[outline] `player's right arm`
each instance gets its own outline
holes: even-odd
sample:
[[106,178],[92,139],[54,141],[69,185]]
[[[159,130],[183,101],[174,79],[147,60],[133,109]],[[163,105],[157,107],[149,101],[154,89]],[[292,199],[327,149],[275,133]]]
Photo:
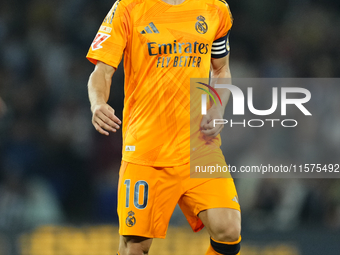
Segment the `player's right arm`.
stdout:
[[113,108],[107,104],[110,92],[111,83],[111,79],[122,58],[123,52],[126,46],[128,36],[130,32],[130,15],[124,0],[117,0],[109,11],[92,43],[87,56],[89,61],[96,65],[94,70],[90,76],[88,84],[88,90],[92,114],[92,123],[98,132],[105,135],[109,135],[109,132],[116,132],[122,122],[115,116],[115,112]]
[[88,92],[91,105],[92,117],[92,123],[98,132],[104,135],[109,135],[109,131],[116,132],[120,127],[121,121],[115,116],[115,112],[113,108],[107,104],[108,99],[110,94],[111,80],[116,68],[115,68],[100,61],[98,61],[93,72],[91,74],[88,83]]

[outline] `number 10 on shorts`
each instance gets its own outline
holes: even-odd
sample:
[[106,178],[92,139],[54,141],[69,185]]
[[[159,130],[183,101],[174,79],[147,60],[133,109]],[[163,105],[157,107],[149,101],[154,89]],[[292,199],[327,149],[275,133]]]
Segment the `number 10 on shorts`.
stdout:
[[[133,199],[134,206],[138,209],[142,209],[141,210],[146,208],[148,201],[148,188],[149,190],[148,184],[146,181],[140,180],[141,181],[137,181],[134,186]],[[125,186],[126,184],[126,207],[128,208],[130,205],[130,193],[131,181],[130,179],[126,179],[124,183]],[[140,202],[140,189],[142,188],[142,186],[144,191],[142,195],[143,195],[142,204]]]

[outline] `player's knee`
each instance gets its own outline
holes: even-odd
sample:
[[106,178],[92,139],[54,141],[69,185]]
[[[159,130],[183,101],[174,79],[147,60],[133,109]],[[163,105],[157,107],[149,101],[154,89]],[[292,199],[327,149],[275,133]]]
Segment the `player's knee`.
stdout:
[[126,250],[125,248],[124,254],[120,254],[123,255],[147,255],[149,252],[149,247],[145,247],[133,245],[127,245]]
[[216,227],[214,231],[213,230],[212,238],[217,241],[224,242],[234,242],[238,240],[240,236],[241,231],[241,227],[240,224],[236,223],[231,223],[233,224],[223,225],[223,224]]
[[141,237],[125,236],[124,235],[123,242],[120,243],[120,247],[119,252],[120,250],[120,255],[146,255],[150,252],[149,251],[151,245],[152,239],[145,238]]
[[145,248],[144,249],[140,248],[132,247],[128,247],[127,250],[126,255],[147,255],[149,251],[149,249]]

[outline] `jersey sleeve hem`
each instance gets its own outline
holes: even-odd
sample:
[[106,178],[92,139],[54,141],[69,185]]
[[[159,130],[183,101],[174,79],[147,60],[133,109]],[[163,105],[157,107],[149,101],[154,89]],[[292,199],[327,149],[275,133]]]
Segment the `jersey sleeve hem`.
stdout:
[[89,61],[95,65],[96,65],[98,61],[100,61],[115,68],[118,68],[120,61],[110,60],[106,58],[103,58],[95,54],[93,54],[89,53],[86,57]]

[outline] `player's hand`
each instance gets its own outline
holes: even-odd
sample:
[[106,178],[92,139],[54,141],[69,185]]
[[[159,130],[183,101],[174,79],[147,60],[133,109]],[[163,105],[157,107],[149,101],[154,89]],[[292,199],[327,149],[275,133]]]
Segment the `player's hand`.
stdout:
[[115,132],[120,128],[121,120],[115,116],[115,111],[112,107],[107,104],[99,104],[91,108],[93,114],[92,119],[92,123],[97,131],[102,134],[108,136],[110,131]]
[[214,128],[214,119],[223,119],[223,113],[221,113],[221,111],[213,106],[208,110],[206,115],[203,115],[203,117],[201,123],[201,132],[206,136],[212,138],[216,137],[221,131],[225,125],[217,124],[215,126]]

